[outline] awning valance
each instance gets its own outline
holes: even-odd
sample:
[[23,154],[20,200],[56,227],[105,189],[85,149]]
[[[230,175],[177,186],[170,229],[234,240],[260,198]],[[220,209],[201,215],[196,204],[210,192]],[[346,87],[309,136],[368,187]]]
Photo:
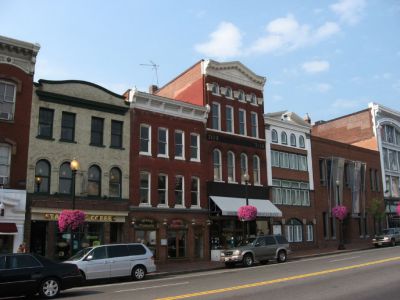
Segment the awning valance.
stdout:
[[[246,199],[244,198],[223,197],[219,196],[210,196],[211,200],[218,206],[224,216],[237,216],[237,212],[240,207],[246,204]],[[264,199],[249,199],[249,205],[255,206],[257,209],[257,217],[282,217],[282,213],[271,201]]]
[[3,234],[9,235],[12,234],[16,234],[18,232],[17,227],[15,223],[0,223],[0,235]]

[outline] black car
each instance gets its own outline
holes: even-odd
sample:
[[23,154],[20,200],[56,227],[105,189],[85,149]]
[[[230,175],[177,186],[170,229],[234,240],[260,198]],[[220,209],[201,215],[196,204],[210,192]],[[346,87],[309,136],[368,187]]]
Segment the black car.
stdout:
[[45,298],[54,298],[63,290],[80,285],[82,281],[82,277],[76,265],[63,263],[57,263],[38,255],[32,254],[0,254],[0,297],[21,296],[30,296],[38,293]]

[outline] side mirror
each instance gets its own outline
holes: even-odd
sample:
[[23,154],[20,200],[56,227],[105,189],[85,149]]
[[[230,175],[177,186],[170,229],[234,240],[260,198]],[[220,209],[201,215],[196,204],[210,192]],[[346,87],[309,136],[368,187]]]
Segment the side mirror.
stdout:
[[260,243],[258,241],[255,245],[255,247],[259,247],[260,245]]
[[89,255],[84,259],[87,261],[91,261],[93,259],[93,255]]

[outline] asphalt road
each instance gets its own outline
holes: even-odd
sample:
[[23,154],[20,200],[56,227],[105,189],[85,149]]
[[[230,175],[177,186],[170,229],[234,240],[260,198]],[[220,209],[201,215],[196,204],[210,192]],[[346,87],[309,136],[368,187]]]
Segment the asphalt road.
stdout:
[[373,299],[400,299],[400,246],[392,248],[381,248],[288,262],[283,264],[272,263],[267,265],[248,268],[239,267],[232,269],[228,269],[159,278],[152,278],[139,282],[127,282],[82,287],[64,291],[61,295],[61,299],[97,300],[106,299],[161,299],[165,300],[180,299],[275,299],[283,300],[288,299],[304,300],[321,299],[325,300],[336,299],[366,300]]

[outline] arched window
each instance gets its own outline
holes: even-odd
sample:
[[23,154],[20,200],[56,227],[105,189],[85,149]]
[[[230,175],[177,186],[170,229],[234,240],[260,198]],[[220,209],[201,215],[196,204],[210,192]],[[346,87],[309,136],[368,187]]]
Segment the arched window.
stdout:
[[214,94],[219,95],[220,93],[219,89],[219,85],[217,83],[213,83],[212,92]]
[[41,160],[37,162],[35,170],[35,178],[39,178],[41,179],[40,184],[36,186],[35,190],[41,193],[49,193],[50,191],[50,172],[51,168],[50,163],[46,160]]
[[303,136],[301,135],[299,138],[299,145],[301,148],[305,148],[305,141]]
[[250,98],[250,102],[253,104],[257,104],[257,98],[255,94],[251,94]]
[[218,149],[214,149],[213,154],[213,161],[214,177],[214,181],[222,181],[222,170],[221,157],[221,153]]
[[286,225],[285,227],[285,231],[286,237],[289,242],[302,242],[303,240],[303,226],[301,222],[297,219],[290,219]]
[[244,175],[247,174],[248,174],[248,159],[246,154],[244,153],[242,153],[240,157],[241,167],[241,180],[242,184],[244,183],[243,178]]
[[290,142],[291,146],[296,147],[296,136],[292,133],[290,136]]
[[228,98],[232,98],[232,88],[231,87],[227,87],[226,90],[225,96]]
[[281,136],[281,143],[286,145],[287,143],[287,136],[286,132],[282,131]]
[[245,99],[245,95],[243,90],[239,90],[238,99],[240,101],[244,101]]
[[88,195],[91,196],[100,196],[101,194],[101,170],[97,165],[93,165],[89,168],[88,175]]
[[110,170],[109,183],[109,197],[120,198],[121,198],[121,172],[119,168],[115,167]]
[[255,185],[260,185],[260,160],[258,156],[256,155],[254,155],[253,158],[253,180]]
[[62,194],[72,194],[72,171],[70,166],[70,162],[65,162],[60,166],[59,175],[59,193]]
[[271,139],[273,143],[278,143],[278,134],[276,130],[274,129],[272,129],[271,134]]
[[232,151],[228,151],[227,156],[228,175],[228,182],[235,182],[235,156],[233,152]]

